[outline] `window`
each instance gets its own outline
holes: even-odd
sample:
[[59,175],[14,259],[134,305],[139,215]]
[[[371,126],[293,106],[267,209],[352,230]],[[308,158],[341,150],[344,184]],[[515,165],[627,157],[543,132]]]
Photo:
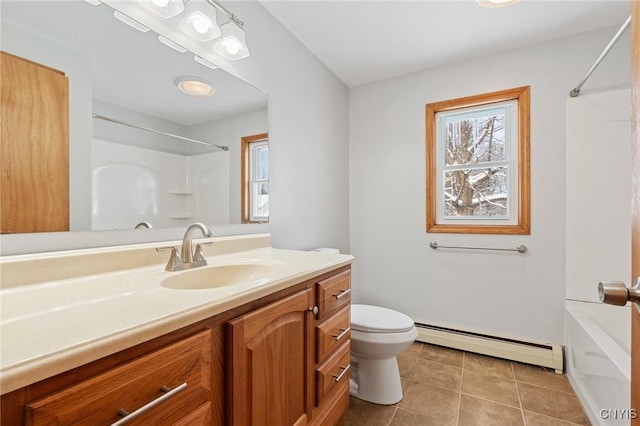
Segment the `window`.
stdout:
[[529,86],[430,104],[426,105],[427,134],[427,232],[457,233],[530,234],[529,147]]
[[269,216],[269,195],[268,156],[268,134],[261,134],[251,136],[243,137],[241,141],[241,175],[242,177],[241,198],[242,223],[264,222],[268,222]]

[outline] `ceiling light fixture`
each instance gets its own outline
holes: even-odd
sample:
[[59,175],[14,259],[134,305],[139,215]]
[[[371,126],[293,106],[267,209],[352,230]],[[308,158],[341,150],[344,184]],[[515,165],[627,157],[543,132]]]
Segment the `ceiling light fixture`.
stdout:
[[484,7],[491,8],[498,8],[508,6],[513,4],[517,2],[519,0],[476,0],[478,4]]
[[[150,29],[157,33],[161,42],[179,52],[189,51],[203,60],[198,62],[211,68],[217,68],[219,62],[240,60],[249,56],[249,51],[246,41],[243,21],[216,1],[212,0],[102,0],[102,2],[112,7],[117,18],[140,31],[146,32]],[[221,26],[218,19],[226,19]]]
[[194,55],[194,60],[199,63],[209,68],[213,69],[217,69],[220,68],[211,62],[197,55]]
[[141,4],[149,10],[153,12],[164,19],[168,19],[176,16],[186,9],[182,0],[140,0]]
[[150,29],[137,21],[122,13],[117,10],[115,10],[113,14],[115,18],[135,29],[141,32],[148,32],[149,30]]
[[233,21],[231,21],[221,26],[221,35],[216,42],[214,46],[214,52],[218,55],[229,60],[236,60],[245,58],[249,56],[249,51],[246,43],[244,30]]
[[198,97],[207,97],[211,96],[215,94],[215,90],[212,85],[205,81],[197,77],[181,77],[176,80],[176,84],[180,91],[191,96]]
[[160,42],[173,49],[180,53],[184,53],[188,51],[189,50],[185,48],[171,40],[159,34],[158,38]]
[[212,40],[219,36],[221,32],[216,19],[216,11],[205,3],[190,1],[187,6],[184,16],[180,23],[180,28],[186,33],[204,42]]

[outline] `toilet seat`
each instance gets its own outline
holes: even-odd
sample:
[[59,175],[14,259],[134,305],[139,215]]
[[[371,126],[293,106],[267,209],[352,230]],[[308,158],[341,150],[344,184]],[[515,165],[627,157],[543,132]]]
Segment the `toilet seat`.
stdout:
[[351,329],[357,331],[369,333],[400,333],[410,331],[414,328],[414,322],[410,317],[402,313],[389,309],[377,306],[353,304],[351,307]]

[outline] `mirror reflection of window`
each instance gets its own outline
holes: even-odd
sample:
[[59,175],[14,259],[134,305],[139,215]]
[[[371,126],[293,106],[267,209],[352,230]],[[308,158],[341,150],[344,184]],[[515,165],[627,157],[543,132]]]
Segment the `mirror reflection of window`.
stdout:
[[242,194],[241,201],[242,219],[243,223],[251,223],[268,222],[269,216],[269,185],[268,162],[268,134],[261,134],[243,137],[241,144],[242,149],[241,154]]

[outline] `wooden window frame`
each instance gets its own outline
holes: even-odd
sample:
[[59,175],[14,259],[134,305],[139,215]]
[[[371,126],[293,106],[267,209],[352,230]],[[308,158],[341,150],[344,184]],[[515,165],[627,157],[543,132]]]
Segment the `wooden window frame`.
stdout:
[[254,135],[246,136],[241,138],[241,203],[241,223],[263,223],[266,221],[251,221],[250,204],[250,186],[250,170],[249,165],[250,145],[253,143],[268,140],[268,133],[263,133]]
[[[515,234],[526,235],[530,234],[530,86],[516,88],[450,100],[426,104],[426,162],[427,166],[426,181],[427,196],[426,205],[426,232],[433,233],[497,234]],[[466,224],[437,223],[436,216],[438,206],[436,196],[437,191],[436,184],[436,143],[436,114],[440,112],[451,111],[465,108],[485,106],[489,104],[517,100],[518,122],[518,176],[517,180],[518,196],[517,204],[518,208],[516,224]]]

